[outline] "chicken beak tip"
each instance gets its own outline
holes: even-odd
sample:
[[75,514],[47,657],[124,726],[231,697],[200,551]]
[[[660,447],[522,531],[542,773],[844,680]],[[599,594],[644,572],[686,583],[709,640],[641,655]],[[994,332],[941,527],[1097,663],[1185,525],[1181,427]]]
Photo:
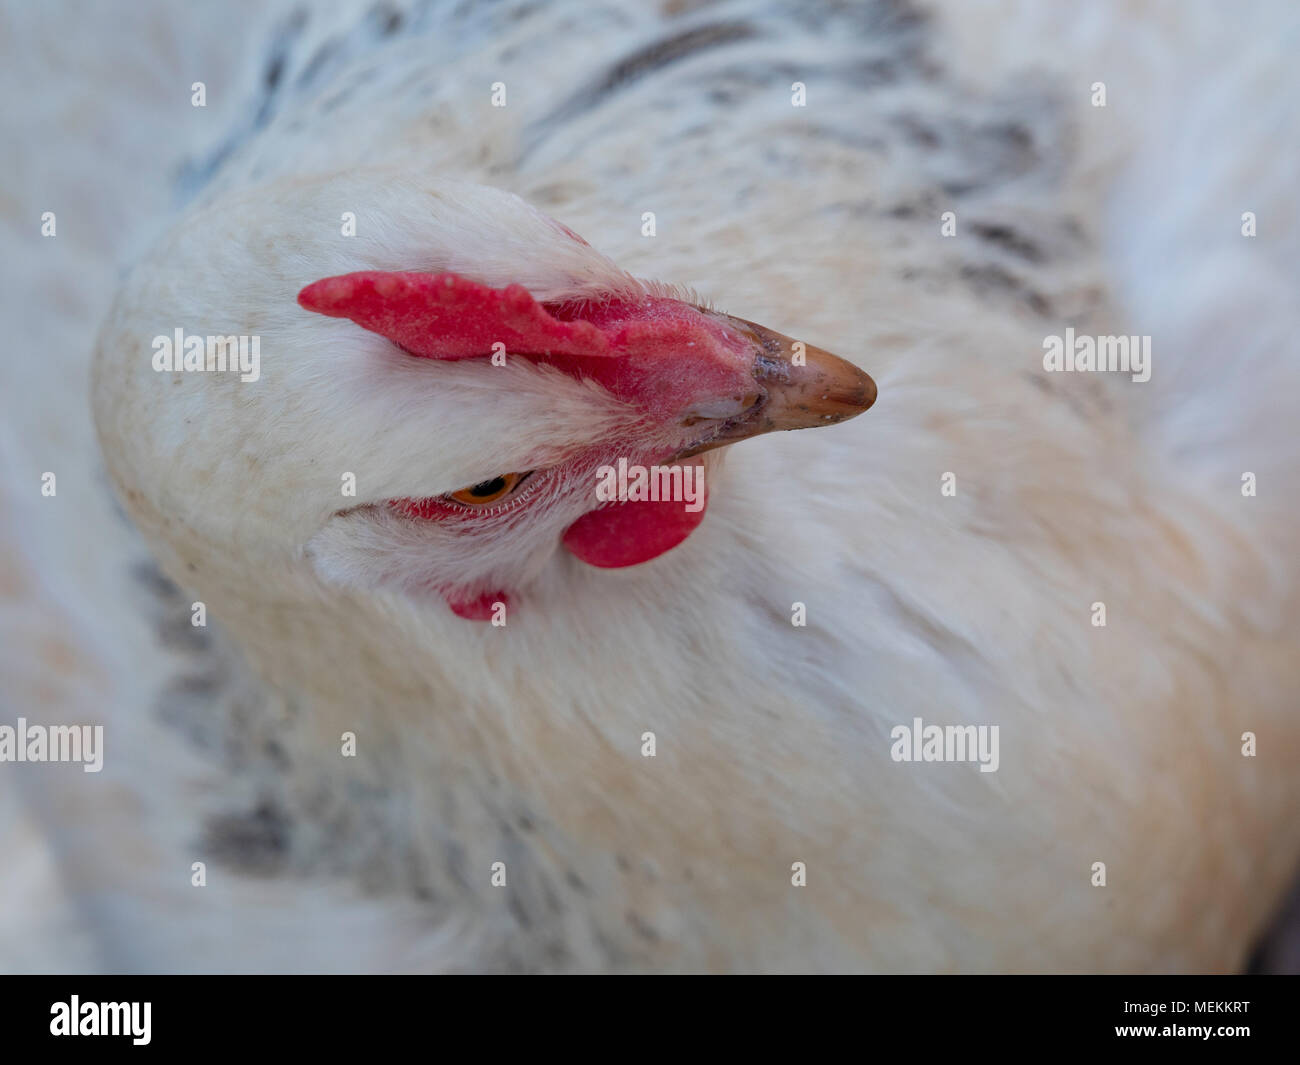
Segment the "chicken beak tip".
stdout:
[[755,376],[766,391],[765,431],[788,430],[834,424],[856,416],[873,406],[877,396],[877,386],[871,376],[854,364],[821,348],[801,343],[761,327],[751,326],[762,345]]

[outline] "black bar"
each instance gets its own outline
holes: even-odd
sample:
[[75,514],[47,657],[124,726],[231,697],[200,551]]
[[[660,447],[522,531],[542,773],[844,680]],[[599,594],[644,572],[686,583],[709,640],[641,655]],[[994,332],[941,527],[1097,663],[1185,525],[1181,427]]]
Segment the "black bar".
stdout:
[[[517,1040],[535,1054],[594,1052],[607,1059],[639,1047],[695,1057],[713,1043],[732,1055],[744,1044],[757,1041],[765,1056],[784,1047],[818,1053],[840,1046],[834,1057],[935,1051],[1081,1050],[1129,1047],[1141,1053],[1199,1049],[1216,1057],[1273,1050],[1294,1057],[1297,982],[1283,977],[857,977],[798,981],[781,977],[687,989],[665,980],[491,981],[444,977],[74,976],[8,978],[0,995],[0,1045],[7,1061],[24,1061],[14,1053],[99,1052],[113,1044],[129,1053],[276,1051],[329,1054],[331,1060],[354,1053],[383,1058],[387,1050],[491,1057]],[[99,1003],[137,1003],[137,1022],[149,1003],[148,1044],[137,1045],[133,1035],[51,1034],[51,1026],[67,1021],[75,994],[82,1025],[127,1018],[122,1010],[103,1012]],[[1214,1029],[1209,1038],[1178,1033],[1192,1027]],[[1119,1029],[1155,1029],[1151,1034],[1120,1034]]]

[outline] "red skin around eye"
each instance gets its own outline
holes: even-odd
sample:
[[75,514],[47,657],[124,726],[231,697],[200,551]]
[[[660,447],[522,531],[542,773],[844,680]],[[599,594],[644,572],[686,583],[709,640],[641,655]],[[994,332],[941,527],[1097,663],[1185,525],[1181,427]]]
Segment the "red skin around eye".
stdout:
[[436,497],[418,499],[405,498],[390,500],[388,504],[395,511],[407,517],[425,520],[434,520],[451,517],[464,516],[473,516],[466,508],[453,506]]

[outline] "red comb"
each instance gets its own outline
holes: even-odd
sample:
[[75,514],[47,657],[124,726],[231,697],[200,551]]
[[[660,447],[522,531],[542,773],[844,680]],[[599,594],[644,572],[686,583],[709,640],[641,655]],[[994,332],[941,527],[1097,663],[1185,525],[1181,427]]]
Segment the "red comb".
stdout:
[[451,360],[490,356],[499,342],[508,353],[557,366],[573,374],[595,379],[615,395],[659,416],[670,416],[703,397],[740,396],[753,385],[748,369],[753,357],[753,347],[695,306],[672,298],[645,297],[635,302],[540,304],[519,284],[497,289],[451,274],[367,271],[322,279],[301,290],[297,302],[307,310],[349,320],[390,340],[414,356]]
[[346,318],[389,339],[415,356],[449,360],[492,355],[494,343],[503,343],[507,351],[540,355],[578,355],[597,356],[611,354],[606,336],[586,322],[560,322],[518,284],[497,290],[450,274],[366,271],[322,279],[302,289],[297,300],[303,308],[329,316]]

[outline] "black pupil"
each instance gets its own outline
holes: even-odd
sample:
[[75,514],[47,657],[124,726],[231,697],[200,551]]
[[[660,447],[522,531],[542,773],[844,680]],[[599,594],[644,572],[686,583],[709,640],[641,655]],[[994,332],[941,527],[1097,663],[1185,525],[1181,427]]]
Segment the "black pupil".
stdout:
[[495,494],[499,492],[505,488],[506,482],[505,478],[500,476],[491,480],[474,485],[470,490],[471,494],[477,496],[487,496]]

